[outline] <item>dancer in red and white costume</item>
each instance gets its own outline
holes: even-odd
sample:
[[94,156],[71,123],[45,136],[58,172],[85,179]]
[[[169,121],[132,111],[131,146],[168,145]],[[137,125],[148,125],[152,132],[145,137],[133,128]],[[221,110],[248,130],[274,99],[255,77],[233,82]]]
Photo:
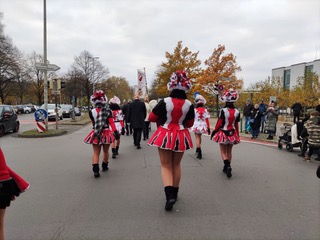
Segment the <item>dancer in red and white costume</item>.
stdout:
[[238,92],[233,89],[228,89],[230,90],[224,92],[220,95],[219,100],[226,103],[225,107],[222,108],[220,112],[219,117],[214,130],[211,135],[211,139],[216,142],[220,143],[220,150],[222,159],[224,164],[223,172],[228,176],[226,177],[231,178],[232,174],[231,162],[232,158],[232,149],[234,144],[238,144],[240,142],[239,131],[240,112],[235,108],[234,103],[239,98]]
[[[121,108],[120,107],[121,100],[116,96],[114,96],[109,102],[109,107],[112,111],[113,116],[114,120],[115,126],[118,132],[122,134],[120,135],[125,135],[124,118]],[[112,158],[117,158],[115,157],[119,154],[120,140],[120,136],[119,139],[114,141],[112,144]]]
[[94,104],[95,108],[89,111],[89,116],[92,122],[93,130],[85,137],[84,142],[87,144],[92,144],[93,148],[92,165],[92,169],[96,178],[100,177],[99,158],[102,147],[103,149],[103,154],[102,171],[106,171],[109,169],[108,166],[109,150],[110,144],[119,138],[119,134],[114,123],[113,117],[112,113],[110,109],[106,107],[107,100],[106,96],[102,90],[98,90],[91,96],[90,101]]
[[195,98],[195,102],[196,106],[195,111],[195,119],[194,124],[191,128],[190,130],[195,133],[196,145],[196,149],[197,157],[198,159],[202,159],[202,151],[201,146],[202,134],[207,133],[210,135],[210,124],[209,120],[210,118],[210,114],[206,108],[204,108],[205,103],[206,105],[206,101],[205,99],[202,95],[198,94]]
[[194,108],[191,102],[188,100],[185,92],[189,90],[192,85],[190,80],[187,76],[185,71],[176,71],[171,75],[170,82],[166,85],[171,92],[170,96],[163,99],[155,106],[149,116],[149,121],[157,123],[158,127],[157,129],[148,142],[148,145],[158,147],[161,164],[161,172],[166,198],[165,210],[171,210],[176,201],[181,177],[181,168],[180,164],[185,150],[193,148],[193,144],[191,138],[188,128],[192,127],[194,120]]
[[5,158],[1,148],[0,149],[0,240],[4,240],[4,220],[6,208],[10,206],[11,201],[15,200],[15,197],[17,197],[23,192],[27,189],[29,188],[29,183],[28,183],[17,174],[13,171],[7,166]]

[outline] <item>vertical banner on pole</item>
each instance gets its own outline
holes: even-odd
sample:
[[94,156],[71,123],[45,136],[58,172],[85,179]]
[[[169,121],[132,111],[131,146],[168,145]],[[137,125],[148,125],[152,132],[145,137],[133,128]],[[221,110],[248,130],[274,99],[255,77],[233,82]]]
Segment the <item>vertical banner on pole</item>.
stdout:
[[144,71],[138,69],[137,72],[138,70],[138,94],[139,98],[144,98],[145,96],[146,79],[146,77]]

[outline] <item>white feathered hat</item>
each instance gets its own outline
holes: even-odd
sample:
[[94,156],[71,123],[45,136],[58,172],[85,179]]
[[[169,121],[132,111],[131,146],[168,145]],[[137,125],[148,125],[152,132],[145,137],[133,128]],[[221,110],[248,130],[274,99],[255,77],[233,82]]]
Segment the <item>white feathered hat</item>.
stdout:
[[195,98],[194,102],[197,104],[202,103],[204,106],[206,104],[206,100],[205,99],[202,95],[198,94]]
[[109,103],[120,105],[121,101],[120,100],[117,96],[113,96],[115,97],[111,98]]
[[102,90],[97,90],[90,98],[91,103],[95,105],[99,103],[104,104],[106,104],[108,102],[108,98],[107,97]]

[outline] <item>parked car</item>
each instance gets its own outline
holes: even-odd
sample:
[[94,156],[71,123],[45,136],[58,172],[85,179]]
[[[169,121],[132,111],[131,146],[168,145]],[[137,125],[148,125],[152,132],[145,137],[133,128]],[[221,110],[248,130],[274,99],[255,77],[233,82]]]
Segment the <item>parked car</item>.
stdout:
[[79,107],[74,107],[73,110],[75,114],[75,116],[81,116],[81,111]]
[[[56,109],[55,104],[47,104],[48,112],[47,110],[48,116],[48,120],[55,120],[56,116],[55,107]],[[60,106],[57,106],[58,110],[58,117],[61,121],[63,118],[62,110]],[[40,108],[43,109],[45,109],[44,103]]]
[[27,114],[32,112],[32,110],[29,106],[23,105],[23,112]]
[[6,105],[0,105],[0,137],[4,135],[6,133],[10,131],[17,132],[19,131],[20,124],[18,120],[18,117],[12,106]]
[[17,114],[21,114],[24,113],[24,107],[21,105],[16,105],[16,112]]
[[60,105],[62,110],[62,113],[63,117],[68,118],[70,118],[73,110],[72,109],[72,105],[64,104],[62,105]]

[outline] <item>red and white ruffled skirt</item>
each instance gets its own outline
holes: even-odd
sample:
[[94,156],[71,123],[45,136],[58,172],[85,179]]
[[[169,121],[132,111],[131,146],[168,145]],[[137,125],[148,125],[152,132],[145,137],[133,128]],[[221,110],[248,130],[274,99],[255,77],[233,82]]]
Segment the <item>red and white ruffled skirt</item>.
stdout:
[[107,129],[103,129],[100,134],[100,141],[96,142],[96,140],[94,143],[95,138],[94,137],[94,130],[91,131],[84,139],[84,143],[89,144],[110,144],[114,142],[115,140],[114,134],[113,133],[110,129],[106,128]]
[[149,147],[150,146],[154,146],[158,147],[162,149],[170,150],[178,152],[183,152],[186,150],[193,148],[193,145],[191,137],[188,129],[187,128],[183,128],[181,129],[179,125],[175,125],[170,127],[170,129],[166,128],[162,126],[159,126],[155,133],[152,136],[148,142]]
[[226,134],[221,128],[212,138],[211,140],[221,144],[238,144],[240,142],[240,138],[237,132],[238,131],[233,131],[233,134]]

